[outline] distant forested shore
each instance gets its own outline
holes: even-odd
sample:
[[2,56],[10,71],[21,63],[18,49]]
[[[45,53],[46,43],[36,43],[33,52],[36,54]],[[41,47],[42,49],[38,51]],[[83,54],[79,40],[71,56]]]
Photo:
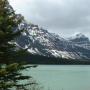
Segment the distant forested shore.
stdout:
[[[54,57],[50,57],[39,55],[35,55],[28,53],[27,53],[22,56],[24,57],[21,56],[20,58],[19,56],[20,60],[22,60],[31,64],[46,64],[55,65],[53,64],[58,65],[90,65],[90,61],[88,58],[87,60],[83,59],[67,59],[61,58],[57,57],[59,58]],[[18,59],[18,60],[19,60],[19,59]]]

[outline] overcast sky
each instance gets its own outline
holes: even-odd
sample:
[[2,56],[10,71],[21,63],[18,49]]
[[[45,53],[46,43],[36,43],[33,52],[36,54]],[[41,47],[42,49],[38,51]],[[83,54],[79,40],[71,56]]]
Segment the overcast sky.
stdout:
[[35,24],[37,24],[48,30],[48,31],[60,34],[61,36],[68,37],[76,33],[79,33],[80,32],[90,37],[90,0],[9,0],[11,4],[16,12],[17,13],[21,13],[24,17],[25,15],[26,20]]

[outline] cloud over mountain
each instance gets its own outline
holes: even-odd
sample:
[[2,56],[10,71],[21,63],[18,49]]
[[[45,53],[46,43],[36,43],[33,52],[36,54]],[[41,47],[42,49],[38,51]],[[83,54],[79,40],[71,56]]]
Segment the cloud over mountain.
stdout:
[[79,32],[85,33],[88,36],[90,36],[90,34],[88,33],[90,30],[90,0],[10,0],[12,6],[13,6],[16,11],[16,12],[21,13],[25,16],[27,20],[46,28],[52,32],[60,33],[64,36],[69,36],[74,33]]

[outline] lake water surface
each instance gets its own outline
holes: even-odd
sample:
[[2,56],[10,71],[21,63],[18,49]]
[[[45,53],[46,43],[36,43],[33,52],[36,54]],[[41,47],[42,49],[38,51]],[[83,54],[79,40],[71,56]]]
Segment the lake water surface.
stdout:
[[36,68],[28,69],[28,71],[24,72],[28,75],[31,75],[40,85],[44,87],[45,90],[90,90],[90,67],[89,65],[85,66],[87,65],[40,65]]

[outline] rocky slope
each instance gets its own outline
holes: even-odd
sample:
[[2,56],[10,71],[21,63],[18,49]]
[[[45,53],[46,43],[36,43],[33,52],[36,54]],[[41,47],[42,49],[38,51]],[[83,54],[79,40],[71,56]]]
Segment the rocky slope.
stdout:
[[68,58],[75,59],[89,59],[90,57],[90,43],[89,38],[82,34],[77,34],[76,36],[69,39],[68,40],[61,37],[60,36],[53,33],[51,33],[44,29],[39,27],[38,25],[30,24],[28,24],[24,19],[23,21],[19,27],[20,28],[25,29],[25,33],[24,31],[21,36],[17,39],[17,45],[22,48],[28,48],[28,52],[29,52],[33,54],[37,54],[50,57],[56,57],[65,58],[70,59]]

